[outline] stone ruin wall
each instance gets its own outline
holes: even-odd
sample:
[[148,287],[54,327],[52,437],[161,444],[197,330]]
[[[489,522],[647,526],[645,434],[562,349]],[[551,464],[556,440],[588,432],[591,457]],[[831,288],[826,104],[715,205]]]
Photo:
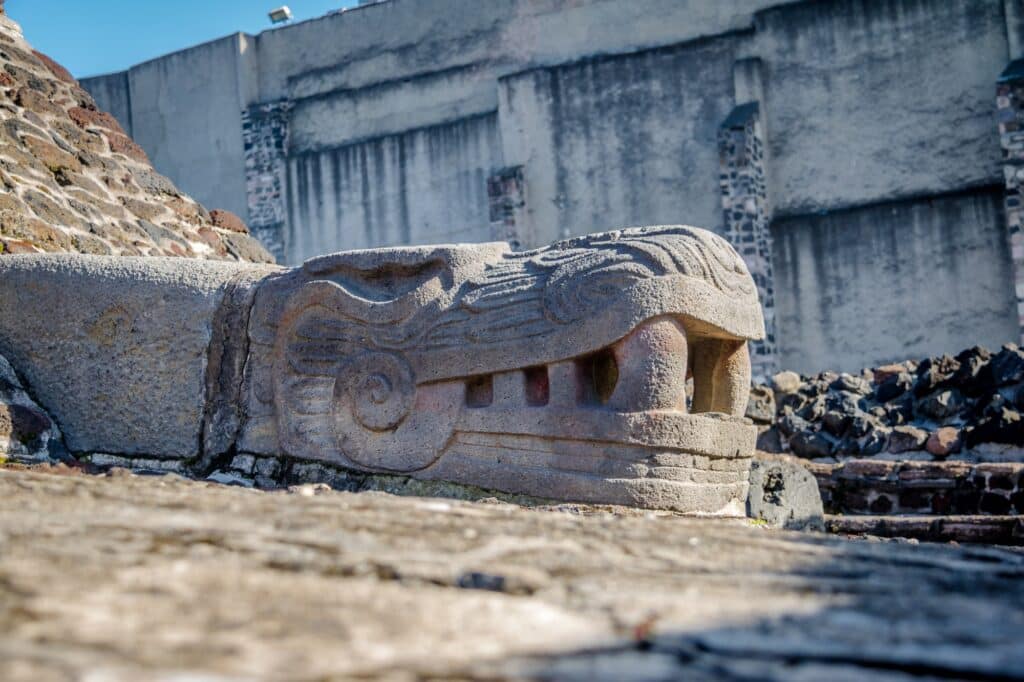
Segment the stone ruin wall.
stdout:
[[152,168],[144,150],[129,137],[114,117],[97,107],[95,101],[64,68],[29,46],[16,23],[0,14],[0,253],[75,252],[104,255],[170,256],[267,262],[271,257],[249,234],[241,220],[226,211],[209,212]]
[[978,342],[993,349],[1020,336],[1016,284],[1021,257],[1008,244],[1016,219],[1016,71],[1005,67],[1022,52],[1021,0],[943,0],[679,3],[672,0],[477,3],[469,0],[389,0],[259,34],[230,36],[112,74],[84,80],[84,85],[130,131],[158,166],[197,196],[246,216],[256,233],[283,262],[294,263],[316,253],[350,248],[505,239],[526,249],[564,237],[626,225],[689,222],[726,234],[745,258],[761,289],[769,335],[753,356],[765,375],[780,367],[808,373],[829,369],[850,371],[905,358],[956,352]]

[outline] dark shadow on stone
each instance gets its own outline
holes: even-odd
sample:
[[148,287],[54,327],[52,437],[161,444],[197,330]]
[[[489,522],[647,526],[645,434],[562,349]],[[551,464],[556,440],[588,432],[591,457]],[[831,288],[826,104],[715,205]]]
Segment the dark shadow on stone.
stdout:
[[[548,680],[884,680],[888,681],[959,680],[1007,681],[1024,679],[1024,658],[1019,655],[1024,628],[1024,554],[994,547],[957,548],[943,545],[895,541],[864,540],[837,547],[831,558],[760,575],[766,591],[786,591],[832,602],[828,607],[809,610],[794,608],[776,615],[703,630],[661,630],[655,617],[637,625],[622,644],[569,651],[559,655],[515,658],[481,663],[463,672],[470,678]],[[807,550],[826,550],[821,537],[806,536]]]

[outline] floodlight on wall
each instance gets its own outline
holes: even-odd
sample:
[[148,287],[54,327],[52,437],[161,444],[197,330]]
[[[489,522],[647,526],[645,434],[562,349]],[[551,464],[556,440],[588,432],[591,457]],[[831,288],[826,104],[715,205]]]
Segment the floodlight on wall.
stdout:
[[293,16],[289,7],[285,5],[270,11],[268,15],[273,24],[285,23],[291,20]]

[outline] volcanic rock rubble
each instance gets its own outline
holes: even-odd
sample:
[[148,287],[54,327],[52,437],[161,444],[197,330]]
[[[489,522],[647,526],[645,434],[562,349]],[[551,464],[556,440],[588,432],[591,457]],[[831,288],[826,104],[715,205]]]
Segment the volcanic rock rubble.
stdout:
[[769,452],[785,452],[817,462],[836,462],[851,458],[909,460],[1024,461],[1024,351],[1011,343],[994,353],[980,346],[965,350],[954,357],[947,355],[865,369],[858,375],[830,372],[805,377],[786,370],[772,377],[769,384],[753,385],[746,415],[762,426],[757,448]]

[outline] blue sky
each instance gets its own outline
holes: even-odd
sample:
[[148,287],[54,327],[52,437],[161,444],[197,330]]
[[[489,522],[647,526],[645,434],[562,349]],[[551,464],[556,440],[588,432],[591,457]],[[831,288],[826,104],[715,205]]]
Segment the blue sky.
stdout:
[[202,42],[240,31],[256,33],[271,27],[266,12],[285,3],[292,9],[296,21],[317,17],[335,9],[356,5],[357,0],[6,0],[6,13],[21,25],[28,41],[37,49],[51,56],[80,78],[124,69],[137,63]]

